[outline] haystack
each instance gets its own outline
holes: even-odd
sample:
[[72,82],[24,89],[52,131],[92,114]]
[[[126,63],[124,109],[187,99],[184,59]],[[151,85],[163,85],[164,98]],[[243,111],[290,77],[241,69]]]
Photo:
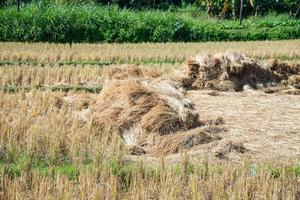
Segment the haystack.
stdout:
[[[101,129],[105,128],[105,126],[110,125],[123,139],[126,144],[133,147],[135,153],[144,151],[139,148],[134,147],[139,146],[148,138],[152,135],[159,136],[163,136],[185,131],[197,127],[200,123],[198,113],[195,112],[193,103],[187,99],[179,89],[178,87],[178,83],[170,80],[156,79],[158,80],[151,80],[132,78],[121,80],[109,80],[104,86],[102,91],[99,95],[93,110],[95,114],[95,124]],[[147,153],[152,150],[150,149],[151,143],[148,143]]]
[[182,84],[185,88],[200,89],[206,89],[229,90],[240,91],[243,89],[244,85],[248,85],[253,88],[258,88],[260,85],[265,86],[274,83],[278,82],[282,79],[277,75],[267,66],[255,59],[249,58],[242,54],[236,53],[222,53],[224,54],[206,55],[199,55],[189,60],[188,61],[187,77],[183,78],[180,80]]

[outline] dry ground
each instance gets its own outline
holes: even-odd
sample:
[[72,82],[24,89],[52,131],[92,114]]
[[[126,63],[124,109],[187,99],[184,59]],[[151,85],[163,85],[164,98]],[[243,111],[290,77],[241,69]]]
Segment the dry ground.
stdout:
[[233,160],[241,160],[244,156],[249,156],[254,160],[258,161],[269,160],[276,160],[282,162],[292,159],[300,159],[300,96],[295,95],[266,94],[261,91],[248,90],[243,92],[218,92],[216,96],[211,96],[209,91],[193,91],[189,92],[188,96],[196,105],[197,109],[203,118],[214,118],[219,116],[223,117],[227,131],[222,133],[222,140],[194,149],[193,155],[213,157],[212,155],[222,147],[230,142],[243,144],[247,150],[244,154],[234,151],[228,157]]

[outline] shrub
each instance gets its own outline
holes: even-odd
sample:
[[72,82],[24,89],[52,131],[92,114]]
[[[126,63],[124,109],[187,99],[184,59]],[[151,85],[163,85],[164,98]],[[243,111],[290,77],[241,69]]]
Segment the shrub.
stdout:
[[257,40],[292,39],[299,38],[300,34],[300,21],[292,19],[288,17],[275,16],[263,18],[250,18],[244,21],[243,26],[239,26],[237,21],[214,21],[206,19],[199,21],[178,15],[174,12],[164,11],[148,11],[140,12],[121,9],[114,7],[103,7],[88,5],[79,6],[71,5],[45,5],[41,6],[33,5],[27,5],[19,12],[14,8],[10,8],[0,9],[0,41],[18,41],[41,42],[59,42],[63,43],[82,42],[177,42],[204,41]]

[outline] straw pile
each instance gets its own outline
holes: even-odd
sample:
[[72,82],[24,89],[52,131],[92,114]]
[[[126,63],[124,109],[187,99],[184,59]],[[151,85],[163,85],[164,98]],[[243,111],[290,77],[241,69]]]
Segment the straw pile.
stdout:
[[291,64],[283,62],[279,62],[278,60],[275,60],[270,63],[270,69],[278,76],[283,80],[286,80],[298,74],[299,76],[300,70],[300,64]]
[[131,154],[138,155],[148,153],[155,155],[161,155],[169,153],[175,153],[182,149],[187,149],[198,144],[210,142],[216,139],[217,137],[209,135],[202,130],[195,128],[201,125],[198,113],[195,113],[194,104],[184,96],[179,87],[179,83],[174,81],[161,79],[145,79],[141,74],[141,70],[137,69],[129,75],[129,70],[127,69],[124,76],[118,69],[118,73],[111,73],[109,77],[110,79],[106,81],[102,91],[97,98],[95,105],[93,106],[94,120],[97,127],[102,130],[108,125],[117,133],[121,136]]
[[142,128],[148,132],[157,132],[162,135],[182,129],[188,129],[196,125],[198,118],[198,114],[194,112],[193,104],[180,93],[176,87],[176,83],[166,80],[137,80],[127,79],[129,80],[112,81],[104,87],[96,102],[95,111],[100,114],[97,117],[99,123],[110,124],[119,132],[123,132],[133,127],[136,123],[140,124]]
[[260,87],[272,86],[281,83],[292,86],[297,86],[299,83],[299,72],[300,65],[291,65],[287,63],[281,63],[276,60],[270,64],[266,64],[238,53],[222,53],[224,54],[206,55],[199,55],[188,60],[187,75],[179,80],[186,89],[212,89],[224,91],[241,91],[245,85],[249,85],[252,88],[256,89]]

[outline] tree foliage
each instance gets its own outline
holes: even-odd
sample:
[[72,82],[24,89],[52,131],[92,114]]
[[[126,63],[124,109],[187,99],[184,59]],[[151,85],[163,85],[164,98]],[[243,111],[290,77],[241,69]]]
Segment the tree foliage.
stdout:
[[[300,0],[243,0],[243,16],[245,17],[251,15],[259,15],[257,14],[263,15],[271,11],[279,13],[288,12],[291,14],[294,14],[300,6]],[[209,15],[228,18],[229,16],[234,17],[240,17],[239,14],[241,0],[196,0],[196,5],[205,7]]]
[[[158,9],[167,9],[171,7],[178,7],[189,4],[193,5],[197,7],[197,12],[201,11],[206,10],[209,15],[217,17],[230,18],[238,18],[239,16],[240,4],[241,0],[20,0],[22,4],[32,2],[40,4],[91,4],[112,5],[116,5],[122,8],[139,9],[147,9],[151,8]],[[272,11],[279,13],[287,12],[293,15],[299,10],[300,6],[300,0],[244,0],[243,9],[243,17],[251,15],[262,15]],[[0,6],[16,4],[17,0],[0,0]]]

